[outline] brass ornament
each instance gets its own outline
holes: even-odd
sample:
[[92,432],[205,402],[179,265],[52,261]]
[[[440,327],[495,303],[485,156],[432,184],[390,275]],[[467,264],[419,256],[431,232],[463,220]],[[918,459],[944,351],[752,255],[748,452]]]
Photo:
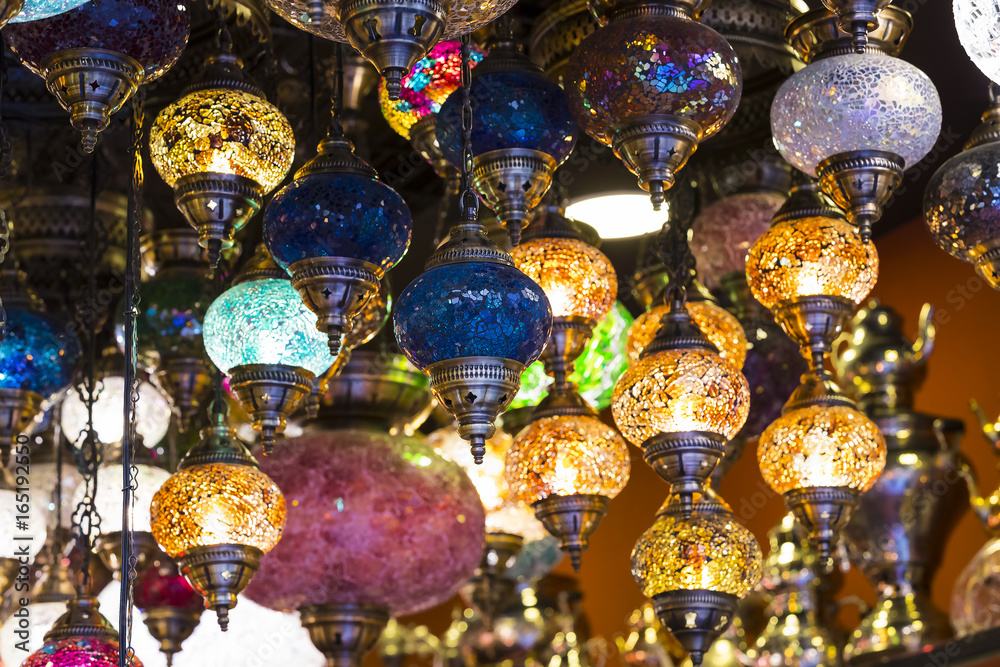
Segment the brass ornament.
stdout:
[[259,561],[262,555],[261,550],[251,546],[230,544],[194,547],[178,557],[177,561],[179,569],[190,583],[205,599],[206,607],[216,612],[220,628],[225,632],[228,628],[228,611],[237,604],[237,595],[242,592],[259,566]]
[[304,368],[262,364],[249,364],[231,368],[229,385],[253,420],[253,428],[260,433],[264,454],[272,453],[276,438],[284,432],[288,419],[305,400],[312,390],[315,375]]
[[589,538],[597,528],[607,511],[609,500],[605,496],[576,494],[567,496],[551,495],[533,504],[536,518],[543,524],[548,532],[559,540],[560,548],[570,555],[571,563],[575,571],[579,572],[582,561],[582,553],[589,545]]
[[326,667],[360,667],[365,656],[376,644],[389,619],[389,612],[387,608],[375,605],[328,603],[330,604],[305,606],[299,609],[302,624],[307,630],[314,645],[326,658]]

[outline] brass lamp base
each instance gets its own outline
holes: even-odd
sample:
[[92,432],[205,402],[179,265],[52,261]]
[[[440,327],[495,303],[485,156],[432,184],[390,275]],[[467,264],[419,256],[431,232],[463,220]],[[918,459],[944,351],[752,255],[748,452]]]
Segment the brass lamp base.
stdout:
[[67,602],[67,610],[44,636],[46,642],[83,638],[94,638],[117,643],[120,639],[117,631],[105,617],[99,611],[100,606],[95,596],[87,595],[79,595]]
[[593,329],[596,324],[593,320],[576,316],[569,317],[561,316],[553,318],[552,329],[540,358],[544,365],[546,373],[554,379],[556,385],[564,384],[568,375],[573,371],[575,361],[583,353],[593,334]]
[[154,381],[170,398],[181,431],[189,429],[203,403],[208,400],[213,390],[213,381],[208,364],[204,359],[196,358],[168,359],[153,375]]
[[16,558],[0,558],[0,596],[8,591],[15,581],[19,568],[19,560]]
[[483,557],[475,574],[467,587],[463,589],[463,597],[468,597],[468,602],[489,618],[505,607],[510,600],[515,589],[514,582],[505,578],[505,572],[515,561],[523,546],[524,541],[521,536],[500,532],[488,532],[485,541]]
[[881,218],[883,208],[902,179],[904,162],[900,156],[887,151],[862,150],[836,154],[819,163],[816,169],[822,191],[846,211],[848,221],[858,227],[865,242],[870,240],[871,226]]
[[990,286],[994,289],[1000,290],[1000,241],[992,241],[988,244],[983,244],[975,247],[969,252],[969,256],[980,276],[985,279]]
[[308,631],[313,644],[326,658],[326,667],[360,667],[364,657],[375,645],[389,620],[389,610],[385,607],[376,605],[346,604],[331,604],[303,606],[299,610],[302,624]]
[[698,667],[716,639],[724,633],[731,623],[737,611],[739,599],[736,595],[707,590],[677,590],[663,593],[654,597],[652,601],[654,609],[662,626],[670,631],[688,653],[694,667]]
[[85,152],[90,153],[95,149],[99,133],[108,127],[110,119],[136,91],[144,76],[144,69],[141,63],[122,53],[101,49],[84,47],[57,51],[45,59],[40,66],[48,89],[69,113],[72,126],[82,133],[81,145]]
[[160,651],[165,654],[168,667],[172,665],[173,656],[181,650],[183,642],[191,635],[200,622],[201,610],[188,610],[166,606],[149,608],[143,612],[143,620],[150,633],[160,644]]
[[889,4],[890,0],[823,0],[824,7],[837,14],[840,20],[840,27],[843,32],[852,35],[852,44],[856,53],[860,54],[864,53],[868,42],[868,33],[876,30],[879,26],[878,14]]
[[228,611],[236,605],[238,594],[243,591],[258,568],[262,552],[255,547],[244,545],[213,545],[193,548],[180,556],[177,560],[178,568],[188,581],[205,599],[206,607],[216,612],[220,628],[225,632],[228,628]]
[[821,360],[841,334],[853,315],[854,303],[845,298],[828,296],[808,296],[779,302],[773,310],[775,319],[789,337],[804,350],[808,348],[816,359]]
[[678,116],[658,115],[635,116],[614,128],[612,142],[612,150],[638,178],[640,187],[649,192],[654,210],[659,210],[664,200],[664,192],[673,186],[676,172],[680,170],[697,148],[703,133],[701,126],[695,122]]
[[726,453],[726,439],[720,435],[708,432],[661,433],[643,442],[644,459],[664,481],[671,485],[671,493],[678,495],[685,511],[691,511],[693,507],[693,497],[695,493],[701,493],[713,472]]
[[41,410],[44,399],[37,393],[22,389],[6,389],[0,389],[0,457],[3,465],[8,465],[11,449],[18,436],[24,433]]
[[574,571],[579,572],[583,553],[589,545],[589,537],[597,528],[601,520],[607,512],[609,499],[599,495],[574,494],[567,496],[552,495],[533,504],[536,518],[543,524],[548,532],[559,540],[560,548],[569,554]]
[[312,390],[315,375],[304,368],[279,365],[249,364],[231,369],[230,385],[253,420],[252,427],[260,433],[264,454],[271,454],[277,436],[284,432],[287,418],[291,416]]
[[327,334],[331,356],[336,357],[341,351],[346,333],[351,330],[354,320],[374,294],[378,293],[382,272],[379,267],[367,261],[344,257],[318,257],[297,262],[290,266],[292,283],[307,307],[317,315],[317,329]]
[[[338,16],[351,45],[376,67],[383,78],[389,99],[394,101],[399,99],[402,87],[401,80],[411,69],[442,36],[446,20],[446,6],[437,0],[349,0],[342,5]],[[313,20],[317,25],[322,16],[322,3]],[[315,13],[310,6],[310,14]]]
[[521,230],[528,225],[531,210],[537,206],[550,186],[557,163],[550,155],[536,150],[515,148],[490,151],[476,156],[473,161],[472,186],[484,201],[495,213],[499,224],[507,230],[512,244],[516,246],[519,242]]
[[261,186],[251,179],[239,175],[210,172],[192,174],[178,179],[174,185],[175,203],[188,222],[199,233],[199,245],[207,250],[209,264],[213,268],[218,267],[221,251],[235,246],[234,234],[243,228],[261,208],[263,192]]
[[791,490],[783,494],[788,508],[807,532],[812,543],[819,550],[819,555],[829,570],[831,557],[837,538],[847,525],[858,502],[858,491],[845,487],[811,487]]
[[[115,573],[123,573],[122,549],[123,531],[117,531],[108,533],[103,533],[96,539],[95,550],[103,564],[111,571]],[[134,555],[136,559],[136,573],[139,574],[145,570],[161,552],[152,534],[146,531],[133,531]]]
[[514,360],[489,357],[463,357],[430,364],[425,370],[430,379],[430,386],[439,403],[458,421],[458,431],[461,437],[470,442],[472,454],[476,464],[481,464],[484,458],[486,440],[494,435],[496,418],[505,411],[519,390],[521,376],[524,371],[524,365]]

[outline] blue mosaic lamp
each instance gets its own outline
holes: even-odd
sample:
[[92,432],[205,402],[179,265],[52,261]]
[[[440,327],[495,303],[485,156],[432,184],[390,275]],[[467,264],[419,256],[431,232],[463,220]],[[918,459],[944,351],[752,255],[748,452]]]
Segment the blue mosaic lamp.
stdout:
[[252,418],[254,429],[260,432],[265,454],[270,454],[276,437],[284,431],[287,419],[301,404],[312,388],[314,379],[330,367],[334,359],[329,355],[326,336],[316,329],[316,317],[302,302],[285,273],[262,244],[232,285],[212,303],[205,316],[203,334],[205,348],[210,358],[220,370],[230,376],[230,386]]
[[22,23],[49,18],[71,10],[84,4],[90,0],[29,0],[25,3],[20,0],[6,0],[0,3],[0,28],[7,23]]
[[26,286],[27,275],[12,262],[8,262],[0,271],[0,294],[7,317],[6,335],[0,348],[0,453],[6,463],[15,438],[22,433],[41,410],[45,400],[70,386],[81,355],[81,344],[71,327],[42,311],[42,303]]
[[378,179],[376,171],[354,153],[352,144],[339,131],[339,126],[320,143],[317,155],[296,173],[295,180],[277,193],[266,211],[263,229],[264,241],[276,262],[291,274],[292,283],[307,307],[319,317],[315,326],[328,337],[329,354],[336,358],[359,315],[378,290],[382,277],[401,260],[409,245],[412,228],[410,211],[398,193]]
[[[524,53],[522,47],[498,28],[501,37],[490,45],[488,56],[474,69],[470,93],[473,107],[472,151],[473,155],[472,185],[482,200],[494,211],[501,226],[508,230],[513,244],[517,245],[521,231],[529,222],[529,213],[539,203],[551,184],[554,171],[572,152],[577,138],[577,129],[561,88],[546,78]],[[456,90],[444,103],[439,113],[436,131],[438,143],[449,161],[457,166],[461,164],[461,126],[462,90]]]
[[539,357],[552,328],[551,308],[542,288],[514,266],[511,256],[489,240],[473,206],[465,210],[445,240],[427,262],[425,271],[407,287],[396,304],[393,317],[397,343],[412,363],[426,373],[438,402],[457,419],[459,434],[470,443],[475,463],[482,463],[486,440],[495,435],[495,418],[505,410],[517,394],[523,369]]

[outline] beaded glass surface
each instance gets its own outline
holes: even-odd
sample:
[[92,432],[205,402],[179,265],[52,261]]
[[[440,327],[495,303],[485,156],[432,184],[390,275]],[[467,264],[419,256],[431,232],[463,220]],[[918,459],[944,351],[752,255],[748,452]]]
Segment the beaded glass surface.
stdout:
[[[323,17],[317,25],[309,17],[307,0],[267,0],[268,7],[291,24],[300,29],[333,41],[348,42],[344,29],[338,17],[343,2],[331,1],[323,3]],[[484,26],[503,14],[515,4],[517,0],[455,0],[447,4],[447,14],[442,39],[453,39]]]
[[741,371],[748,382],[751,396],[749,414],[746,422],[737,437],[755,437],[762,433],[767,426],[780,416],[784,404],[799,384],[799,379],[806,370],[806,363],[797,344],[793,342],[774,321],[757,318],[750,318],[743,321],[743,327],[747,337],[747,356]]
[[[549,155],[558,163],[563,162],[573,150],[577,139],[577,128],[566,102],[566,97],[561,88],[539,72],[494,71],[473,78],[470,91],[473,112],[472,131],[472,152],[477,156],[491,151],[512,148],[532,149]],[[461,112],[463,99],[460,91],[455,91],[442,105],[436,126],[437,141],[448,160],[457,166],[461,164],[462,128]]]
[[[107,534],[122,531],[122,508],[123,466],[119,464],[107,464],[100,466],[94,500],[95,506],[101,518],[99,530],[95,530],[95,536],[99,533]],[[134,507],[133,514],[133,527],[135,531],[151,532],[150,504],[154,495],[170,476],[169,471],[146,464],[137,464],[136,482],[137,486],[133,492]],[[80,485],[73,497],[71,505],[76,506],[83,500],[87,490],[85,485]]]
[[450,598],[466,582],[480,562],[484,537],[484,509],[474,486],[459,466],[441,457],[421,439],[357,430],[320,431],[285,441],[281,455],[262,458],[261,469],[283,490],[288,508],[288,520],[281,540],[264,560],[244,594],[249,598],[272,609],[290,611],[306,604],[353,603],[387,605],[394,615],[404,615],[430,608]]
[[[627,367],[626,337],[633,320],[627,308],[617,300],[609,313],[595,328],[592,336],[580,357],[576,361],[568,379],[576,385],[579,392],[595,409],[602,410],[610,404],[615,385]],[[508,410],[538,404],[554,380],[545,373],[543,363],[539,361],[530,365],[522,375],[520,389]]]
[[[119,667],[119,645],[117,641],[86,637],[79,637],[48,642],[22,662],[20,667]],[[143,667],[141,662],[137,655],[133,659],[134,667]]]
[[[440,41],[402,78],[402,88],[399,99],[395,101],[390,100],[383,79],[379,81],[379,104],[384,117],[394,131],[409,140],[411,126],[425,117],[437,114],[445,100],[461,84],[461,44],[456,41]],[[474,44],[471,46],[470,61],[473,68],[486,56],[484,50]]]
[[124,54],[139,62],[144,67],[145,77],[142,83],[149,84],[169,69],[179,58],[186,45],[190,30],[190,13],[184,0],[91,0],[81,6],[50,18],[23,23],[9,24],[4,31],[7,44],[26,67],[40,76],[44,76],[40,66],[48,56],[57,52],[75,48],[101,49]]
[[384,272],[394,267],[409,248],[412,228],[410,211],[398,193],[377,178],[351,173],[316,173],[297,178],[278,192],[266,209],[263,226],[263,240],[277,263],[286,269],[295,262],[318,257],[343,257],[363,260],[375,265]]
[[[100,442],[106,444],[118,442],[123,438],[123,423],[122,412],[125,394],[124,378],[120,376],[111,376],[103,379],[97,386],[99,392],[93,407],[93,424]],[[172,412],[168,401],[158,389],[148,382],[143,381],[138,383],[138,399],[135,416],[137,434],[142,437],[145,446],[152,447],[161,441],[168,432]],[[70,441],[75,442],[81,439],[81,432],[87,430],[88,412],[86,404],[81,400],[81,395],[87,396],[75,389],[68,392],[62,403],[60,420],[63,432]]]
[[996,3],[983,0],[953,0],[954,19],[960,42],[971,60],[988,78],[1000,84],[1000,8]]
[[747,418],[750,399],[747,381],[735,366],[713,353],[700,350],[673,350],[654,354],[633,364],[620,379],[613,396],[612,409],[616,425],[625,437],[636,446],[641,446],[646,440],[659,434],[695,431],[717,433],[729,440],[740,430]]
[[[692,320],[712,344],[717,348],[720,356],[739,368],[743,366],[747,351],[747,339],[743,327],[736,317],[714,302],[706,300],[687,302],[687,310]],[[655,337],[660,328],[662,318],[670,311],[670,306],[662,303],[653,307],[638,317],[628,331],[626,348],[629,359],[633,363],[638,360],[642,352]]]
[[772,423],[760,437],[757,449],[759,467],[765,480],[778,493],[782,494],[795,489],[821,487],[846,487],[863,492],[868,490],[879,477],[886,461],[886,442],[879,428],[861,412],[846,406],[810,406],[787,412]]
[[194,466],[178,471],[156,493],[151,503],[152,532],[158,543],[170,557],[176,557],[195,547],[229,544],[254,546],[267,554],[279,540],[285,523],[286,513],[285,500],[279,488],[265,474],[250,466],[218,463]]
[[205,353],[202,338],[204,317],[212,300],[211,285],[200,272],[160,272],[151,278],[141,283],[139,289],[140,301],[136,321],[138,361],[150,370],[156,370],[164,360],[184,358],[201,359]]
[[616,273],[609,259],[599,250],[591,245],[576,239],[539,239],[527,240],[511,250],[511,255],[516,266],[530,278],[540,285],[547,297],[554,317],[579,317],[598,322],[608,314],[614,304],[618,286]]
[[588,36],[570,56],[565,73],[565,86],[570,108],[581,128],[596,140],[610,145],[615,126],[632,118],[652,114],[677,115],[699,123],[706,138],[715,134],[730,120],[738,105],[742,90],[742,74],[735,51],[721,35],[706,26],[692,20],[662,16],[642,16],[614,22]]
[[844,297],[858,304],[866,297],[874,286],[878,276],[878,256],[874,243],[864,243],[857,229],[842,219],[819,217],[809,217],[777,223],[753,245],[747,261],[747,279],[755,298],[766,307],[771,308],[783,301],[800,297],[821,295]]
[[64,323],[45,313],[16,306],[6,306],[6,335],[0,347],[0,389],[23,389],[35,392],[46,398],[70,385],[81,356],[80,340]]
[[976,247],[1000,239],[1000,173],[996,167],[1000,162],[1000,144],[990,143],[965,150],[950,158],[931,178],[925,191],[923,205],[927,228],[938,246],[957,259],[972,261],[983,251]]
[[679,515],[661,515],[653,526],[643,533],[632,550],[631,563],[633,576],[645,595],[650,598],[669,591],[686,590],[709,590],[744,597],[757,586],[762,574],[762,552],[753,534],[729,513],[698,512],[697,507],[688,518]]
[[58,15],[76,8],[90,0],[29,0],[23,4],[19,13],[9,20],[10,23],[20,23],[33,21],[52,17]]
[[435,266],[418,276],[401,295],[393,316],[396,339],[400,347],[414,365],[422,369],[438,361],[476,356],[510,359],[526,365],[537,359],[546,343],[551,327],[551,310],[545,294],[537,284],[516,268],[487,262],[465,262]]
[[299,295],[288,280],[274,279],[262,279],[240,283],[223,292],[209,307],[204,324],[205,347],[213,363],[226,374],[237,366],[253,364],[277,364],[294,367],[301,367],[319,376],[332,364],[334,358],[330,356],[327,335],[316,329],[317,316],[305,306]]
[[953,589],[950,612],[950,620],[958,637],[964,638],[982,631],[1000,627],[1000,608],[995,604],[1000,595],[1000,537],[994,537],[984,544],[962,571]]
[[775,145],[786,160],[808,175],[815,176],[818,163],[831,156],[854,150],[876,150],[892,152],[903,158],[905,168],[914,167],[931,149],[938,138],[942,119],[941,103],[936,89],[927,75],[913,65],[898,58],[874,53],[852,54],[828,57],[812,63],[787,79],[777,93],[771,107],[771,126]]
[[628,482],[630,470],[629,451],[626,443],[616,431],[595,417],[583,415],[548,416],[534,421],[519,433],[507,454],[505,474],[513,497],[530,504],[553,495],[566,496],[577,494],[599,495],[608,498],[615,498]]
[[747,255],[754,242],[767,231],[774,215],[785,201],[786,196],[771,192],[735,194],[715,202],[704,209],[692,222],[691,250],[697,262],[698,277],[709,288],[718,287],[721,279],[729,273],[744,273]]
[[295,147],[293,132],[285,116],[265,99],[243,91],[220,89],[208,89],[189,93],[159,113],[150,131],[150,158],[160,175],[172,188],[178,179],[194,174],[215,173],[245,177],[259,184],[265,193],[274,189],[283,179],[291,166]]

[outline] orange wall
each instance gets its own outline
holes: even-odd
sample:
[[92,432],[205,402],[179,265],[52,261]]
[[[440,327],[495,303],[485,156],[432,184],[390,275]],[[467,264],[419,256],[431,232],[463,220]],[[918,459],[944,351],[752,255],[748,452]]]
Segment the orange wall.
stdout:
[[[933,244],[920,219],[902,226],[876,239],[881,262],[880,279],[873,294],[902,314],[908,336],[915,334],[917,314],[925,300],[937,306],[938,339],[928,366],[927,379],[917,397],[916,408],[930,413],[963,418],[968,431],[962,447],[978,472],[984,489],[991,490],[998,484],[995,458],[968,409],[968,399],[976,397],[994,417],[1000,412],[1000,351],[996,336],[1000,328],[1000,295],[977,277],[971,266],[950,258]],[[579,580],[593,633],[609,638],[626,631],[626,617],[643,599],[629,572],[629,555],[636,538],[652,523],[655,512],[665,496],[666,486],[642,460],[638,450],[633,449],[632,479],[621,495],[611,503],[609,513],[599,527],[584,558]],[[738,516],[756,535],[767,552],[767,531],[784,515],[783,501],[766,486],[759,473],[754,452],[750,446],[722,483],[722,492]],[[932,588],[935,602],[947,611],[954,579],[987,538],[971,512],[964,514],[949,543],[942,566]],[[841,594],[856,594],[872,603],[874,594],[861,575],[853,570],[845,579]],[[449,620],[449,610],[440,608],[412,620],[430,624],[432,631],[441,632]],[[850,626],[857,622],[857,614],[845,614],[841,619]],[[558,573],[573,574],[567,561],[558,568]]]

